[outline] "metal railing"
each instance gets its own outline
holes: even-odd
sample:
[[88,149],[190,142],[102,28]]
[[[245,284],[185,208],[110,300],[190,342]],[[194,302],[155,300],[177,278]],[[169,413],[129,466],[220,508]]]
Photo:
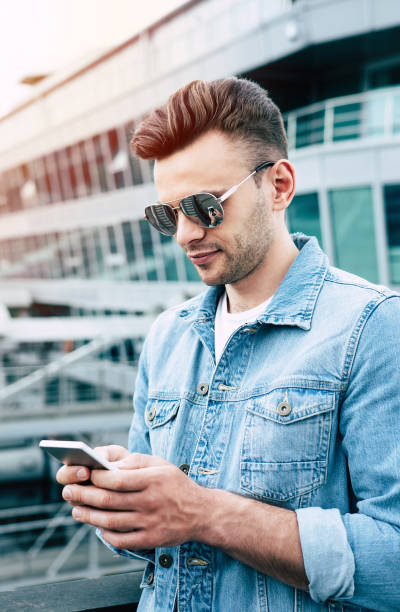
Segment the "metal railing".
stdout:
[[48,416],[54,413],[58,415],[79,412],[99,412],[113,408],[125,410],[131,410],[137,361],[114,362],[108,359],[95,358],[97,354],[113,342],[108,339],[97,339],[69,353],[58,357],[47,364],[23,365],[8,366],[0,369],[1,380],[0,389],[0,414],[3,419],[14,419],[38,416]]
[[90,578],[97,577],[110,572],[128,571],[130,569],[143,569],[143,561],[128,560],[123,557],[116,558],[98,539],[93,528],[85,524],[79,524],[72,518],[70,505],[64,502],[6,509],[0,511],[0,562],[2,569],[0,579],[0,592],[22,586],[40,584],[83,577]]
[[[131,363],[119,364],[106,361],[96,360],[69,367],[57,374],[45,375],[39,379],[34,380],[35,368],[31,380],[36,383],[27,388],[21,385],[15,393],[18,381],[24,381],[24,378],[20,378],[21,372],[30,368],[16,366],[4,368],[2,373],[10,381],[15,381],[3,388],[3,396],[0,401],[0,414],[2,419],[14,419],[39,416],[63,415],[82,412],[90,413],[107,411],[111,409],[126,410],[132,410],[132,397],[136,372],[136,362]],[[8,396],[7,387],[12,387]]]
[[366,138],[389,137],[400,135],[400,87],[393,87],[370,91],[355,95],[330,99],[283,115],[290,149],[298,149],[314,145],[328,144],[342,141]]

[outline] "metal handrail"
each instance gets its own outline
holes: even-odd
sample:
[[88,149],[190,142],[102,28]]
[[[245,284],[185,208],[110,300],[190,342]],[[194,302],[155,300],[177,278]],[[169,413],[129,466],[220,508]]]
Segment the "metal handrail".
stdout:
[[[18,569],[13,577],[2,574],[0,581],[0,592],[7,588],[70,578],[98,576],[111,569],[111,571],[131,567],[132,562],[122,558],[117,563],[113,557],[102,555],[103,559],[99,559],[99,552],[103,547],[90,526],[79,524],[72,518],[69,503],[58,503],[28,506],[24,508],[17,507],[1,511],[0,518],[3,523],[0,527],[0,550],[7,554],[8,564],[18,563]],[[71,561],[79,554],[82,562],[82,545],[88,559],[78,572],[71,572]],[[55,537],[55,532],[60,529],[61,533],[68,534],[65,541],[62,545],[51,540]],[[23,542],[25,548],[28,535],[32,541],[28,543],[28,547],[22,556],[18,552],[18,541]],[[9,539],[13,533],[14,537],[10,550]],[[20,520],[26,516],[26,520]],[[42,517],[47,514],[47,518]]]
[[[319,145],[347,139],[372,138],[379,136],[391,136],[400,134],[400,86],[394,86],[347,96],[340,96],[306,106],[284,114],[284,119],[286,123],[289,146],[292,150],[306,146]],[[383,106],[383,112],[379,112],[378,121],[368,113],[375,102],[381,102]]]

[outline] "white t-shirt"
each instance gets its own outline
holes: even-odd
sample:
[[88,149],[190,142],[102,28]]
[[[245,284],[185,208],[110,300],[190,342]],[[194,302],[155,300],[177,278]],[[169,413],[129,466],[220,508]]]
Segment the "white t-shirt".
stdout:
[[227,310],[227,295],[225,291],[219,300],[216,312],[215,321],[215,353],[216,363],[218,362],[225,346],[228,340],[235,330],[247,323],[254,322],[265,310],[273,296],[255,307],[249,310],[236,313],[229,313]]

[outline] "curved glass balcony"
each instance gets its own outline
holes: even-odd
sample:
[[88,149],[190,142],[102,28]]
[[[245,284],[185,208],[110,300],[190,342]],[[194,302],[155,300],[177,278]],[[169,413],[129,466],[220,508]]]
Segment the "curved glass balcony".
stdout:
[[389,137],[400,133],[400,87],[392,87],[378,90],[374,90],[355,95],[331,99],[285,114],[284,118],[290,149],[297,149],[310,146],[364,138]]

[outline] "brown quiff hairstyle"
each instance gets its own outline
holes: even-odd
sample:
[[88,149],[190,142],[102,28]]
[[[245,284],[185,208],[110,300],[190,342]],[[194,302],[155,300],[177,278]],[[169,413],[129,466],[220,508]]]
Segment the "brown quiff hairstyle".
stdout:
[[236,142],[246,146],[249,159],[249,165],[254,166],[264,161],[287,158],[287,140],[281,114],[278,108],[268,96],[267,91],[251,80],[229,77],[208,82],[201,80],[193,81],[171,95],[166,104],[157,108],[145,117],[136,129],[131,141],[131,149],[134,155],[143,159],[161,159],[183,149],[209,130],[219,130]]

